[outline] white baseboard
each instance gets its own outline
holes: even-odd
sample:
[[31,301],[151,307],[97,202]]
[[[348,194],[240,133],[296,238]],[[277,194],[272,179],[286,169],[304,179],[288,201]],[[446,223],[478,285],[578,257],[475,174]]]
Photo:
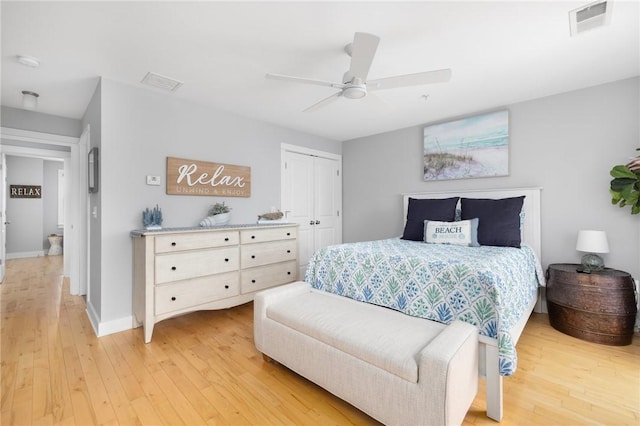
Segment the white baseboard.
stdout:
[[101,337],[123,331],[128,330],[133,328],[133,316],[126,317],[104,322],[100,322],[95,310],[91,304],[87,304],[87,309],[86,311],[91,324],[97,337]]
[[22,252],[6,253],[6,260],[24,258],[42,257],[46,255],[46,251],[45,250],[42,250],[38,251]]

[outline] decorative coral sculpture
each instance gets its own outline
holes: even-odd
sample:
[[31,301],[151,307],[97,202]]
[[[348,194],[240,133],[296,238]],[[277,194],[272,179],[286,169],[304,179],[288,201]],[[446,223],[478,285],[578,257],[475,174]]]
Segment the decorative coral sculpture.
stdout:
[[142,212],[143,222],[144,227],[149,230],[155,230],[160,229],[163,221],[162,212],[160,208],[156,205],[151,211],[148,207]]

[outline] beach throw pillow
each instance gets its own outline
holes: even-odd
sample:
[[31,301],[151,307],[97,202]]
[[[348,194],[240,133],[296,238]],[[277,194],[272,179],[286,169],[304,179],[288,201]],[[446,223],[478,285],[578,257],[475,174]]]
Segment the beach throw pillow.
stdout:
[[451,222],[434,221],[424,220],[424,241],[428,243],[441,244],[451,244],[478,247],[477,233],[479,220],[476,218],[468,220]]
[[409,198],[407,212],[407,218],[403,234],[402,239],[414,241],[423,241],[424,235],[424,220],[445,221],[449,222],[454,220],[456,206],[460,197],[453,197],[444,199],[421,199]]
[[462,214],[461,218],[464,220],[475,218],[479,218],[478,233],[478,241],[480,245],[512,247],[520,248],[521,244],[520,216],[525,196],[500,199],[477,199],[461,198],[461,204]]

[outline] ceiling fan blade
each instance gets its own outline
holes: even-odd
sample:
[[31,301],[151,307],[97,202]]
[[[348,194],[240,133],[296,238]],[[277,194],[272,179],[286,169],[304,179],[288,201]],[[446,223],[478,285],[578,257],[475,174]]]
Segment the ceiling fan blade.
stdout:
[[342,92],[340,91],[341,92],[337,92],[326,98],[325,98],[318,102],[303,110],[303,112],[311,112],[324,106],[336,100],[338,97],[342,96]]
[[351,78],[357,77],[365,81],[368,74],[378,46],[380,38],[374,35],[367,33],[356,32],[354,36],[354,40],[351,46],[351,62],[348,74]]
[[383,90],[401,87],[403,87],[448,82],[451,78],[451,69],[443,69],[439,70],[396,76],[374,80],[367,81],[366,85],[368,90]]
[[340,89],[344,87],[344,84],[340,83],[333,83],[321,80],[299,77],[290,76],[281,74],[268,73],[264,76],[269,79],[280,80],[300,83],[307,84],[318,85],[328,87],[332,87]]

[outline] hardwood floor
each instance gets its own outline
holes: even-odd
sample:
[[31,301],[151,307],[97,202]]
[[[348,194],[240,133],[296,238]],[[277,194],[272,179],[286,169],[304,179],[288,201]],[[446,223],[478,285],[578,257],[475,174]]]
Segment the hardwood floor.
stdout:
[[[252,341],[252,303],[228,310],[197,312],[156,324],[152,342],[144,345],[141,328],[97,338],[86,316],[84,298],[69,295],[68,284],[61,279],[62,256],[8,260],[5,281],[0,286],[1,343],[1,425],[62,424],[90,425],[95,424],[151,425],[164,424],[238,424],[278,425],[377,424],[374,420],[310,382],[279,365],[264,362]],[[545,315],[533,314],[518,345],[519,367],[515,375],[504,380],[505,406],[504,424],[574,425],[579,424],[640,425],[640,336],[635,335],[633,345],[621,347],[604,346],[586,342],[567,336],[551,328]],[[497,424],[485,416],[483,385],[463,424]]]

